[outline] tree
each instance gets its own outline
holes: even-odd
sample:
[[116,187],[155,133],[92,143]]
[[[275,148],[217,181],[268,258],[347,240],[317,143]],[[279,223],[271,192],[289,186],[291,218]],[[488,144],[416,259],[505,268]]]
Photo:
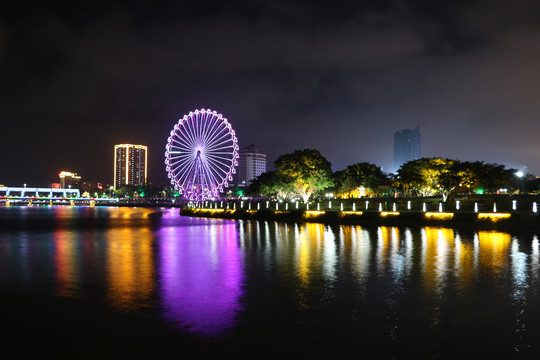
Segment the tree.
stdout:
[[463,162],[455,160],[446,171],[439,176],[439,183],[443,192],[443,201],[452,202],[457,194],[464,191],[469,192],[480,186],[480,180],[478,176],[480,170],[483,166],[483,162]]
[[359,197],[364,196],[370,192],[375,193],[378,186],[387,183],[389,180],[388,176],[384,174],[380,167],[366,162],[362,162],[353,165],[349,165],[346,169],[334,173],[334,184],[336,192],[340,193],[345,197]]
[[296,150],[292,153],[279,156],[275,162],[276,174],[279,180],[282,181],[284,186],[292,188],[292,191],[306,203],[313,194],[323,190],[333,185],[331,165],[317,150],[311,149]]
[[486,192],[495,192],[502,188],[510,189],[518,187],[514,169],[505,169],[504,165],[494,164],[486,164],[481,161],[471,162],[461,162],[456,160],[447,173],[440,177],[440,182],[448,191],[448,200],[452,201],[457,193],[462,192],[468,192],[481,189]]
[[134,194],[134,190],[133,186],[129,185],[126,185],[120,188],[116,189],[115,190],[115,197],[122,198],[126,197],[131,198],[132,198]]
[[143,185],[136,187],[135,191],[136,191],[139,197],[161,197],[163,193],[164,189],[162,186],[158,185],[150,184]]
[[408,195],[413,192],[418,192],[423,196],[431,196],[442,190],[441,188],[440,179],[441,174],[448,172],[455,160],[445,159],[437,157],[438,158],[423,158],[410,161],[402,165],[398,171],[398,180],[403,188],[404,193]]
[[488,164],[480,163],[483,165],[479,167],[478,175],[479,184],[483,187],[485,191],[489,193],[493,193],[497,191],[502,188],[510,188],[516,186],[516,175],[515,177],[516,169],[506,169],[504,165],[496,164]]
[[516,180],[514,186],[515,188],[519,189],[520,193],[525,192],[525,193],[529,193],[538,194],[540,191],[540,178],[535,177],[533,174],[527,174],[522,178],[520,178],[516,176]]
[[174,189],[175,188],[169,185],[168,185],[163,188],[164,196],[167,197],[171,198],[174,197],[178,197],[180,196],[180,192],[179,191]]
[[269,171],[261,174],[251,182],[247,189],[247,193],[252,196],[255,195],[262,196],[271,197],[275,196],[279,198],[286,199],[293,195],[293,189],[291,185],[284,183],[282,179],[277,175],[275,171]]
[[434,195],[438,193],[442,195],[444,201],[453,201],[456,194],[464,191],[469,192],[475,189],[480,189],[487,192],[495,192],[502,188],[511,188],[515,187],[515,169],[505,169],[504,165],[494,164],[486,164],[481,161],[469,162],[464,162],[457,160],[437,158],[423,158],[405,163],[398,171],[398,179],[406,194],[416,190],[424,196]]

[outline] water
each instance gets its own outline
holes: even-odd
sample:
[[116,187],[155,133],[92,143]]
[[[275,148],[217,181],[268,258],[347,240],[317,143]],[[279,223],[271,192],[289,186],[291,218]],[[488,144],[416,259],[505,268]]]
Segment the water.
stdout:
[[537,234],[515,234],[493,231],[459,231],[446,228],[413,228],[342,226],[192,218],[180,217],[177,209],[55,207],[2,207],[0,213],[0,315],[4,347],[12,347],[22,356],[51,354],[59,358],[90,358],[101,357],[158,358],[170,355],[297,355],[346,354],[358,357],[377,354],[377,358],[454,358],[463,356],[534,357],[539,354],[540,322],[540,248]]

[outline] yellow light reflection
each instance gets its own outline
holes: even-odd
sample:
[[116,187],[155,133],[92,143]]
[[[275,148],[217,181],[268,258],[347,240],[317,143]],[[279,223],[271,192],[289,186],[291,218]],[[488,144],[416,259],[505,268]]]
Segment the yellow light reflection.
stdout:
[[298,246],[297,255],[297,275],[300,281],[301,287],[297,297],[300,307],[303,308],[308,307],[305,303],[305,291],[309,286],[309,249],[308,242],[306,234],[304,227],[299,227],[299,233],[297,237]]
[[454,267],[459,275],[457,279],[458,286],[461,293],[463,296],[470,289],[474,280],[475,268],[475,263],[474,256],[475,256],[473,243],[470,241],[463,241],[459,238],[455,240],[454,255],[455,256],[454,263]]
[[387,266],[388,260],[393,261],[394,259],[393,255],[399,250],[399,229],[394,227],[379,226],[377,233],[378,237],[377,259],[377,263],[379,270],[384,270]]
[[118,208],[107,208],[99,210],[106,212],[108,217],[112,219],[145,219],[149,218],[151,214],[155,213],[155,210],[150,208],[139,208],[123,207]]
[[428,294],[433,293],[441,294],[443,281],[445,276],[448,272],[451,261],[451,250],[454,246],[455,237],[453,229],[446,228],[424,227],[424,234],[423,252],[424,262],[424,280],[425,290]]
[[478,231],[478,241],[480,250],[479,253],[479,259],[480,267],[486,270],[489,274],[497,276],[504,267],[505,269],[508,265],[511,241],[511,234],[495,231]]
[[368,231],[359,226],[351,226],[350,237],[352,241],[348,242],[349,232],[344,232],[345,236],[345,251],[350,254],[352,269],[357,279],[365,289],[370,274],[371,254],[372,243]]
[[56,276],[58,284],[57,294],[61,296],[74,296],[74,285],[76,284],[75,277],[75,266],[74,241],[73,237],[75,233],[71,231],[58,231],[53,234],[54,238],[55,252],[55,258]]
[[331,263],[331,259],[322,259],[326,256],[323,253],[325,228],[323,224],[317,223],[308,223],[299,227],[299,231],[296,236],[297,246],[296,260],[297,264],[297,276],[300,282],[298,297],[299,308],[307,308],[311,305],[307,304],[306,293],[312,289],[314,282],[328,280],[315,275],[325,275],[326,273],[323,268],[326,264]]
[[107,234],[107,261],[109,290],[108,297],[112,304],[122,310],[130,310],[137,307],[137,303],[144,304],[146,299],[150,296],[153,289],[154,269],[152,254],[152,244],[153,234],[151,230],[147,228],[123,228],[109,230]]

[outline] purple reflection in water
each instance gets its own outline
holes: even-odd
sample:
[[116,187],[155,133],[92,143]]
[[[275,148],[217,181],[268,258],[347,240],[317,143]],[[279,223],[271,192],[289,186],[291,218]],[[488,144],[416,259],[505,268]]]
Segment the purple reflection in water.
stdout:
[[203,337],[213,337],[223,335],[234,326],[237,312],[241,310],[240,300],[242,295],[243,274],[242,269],[242,257],[238,242],[238,236],[235,223],[217,225],[178,227],[164,227],[158,233],[160,291],[165,310],[165,319],[175,323],[180,327]]

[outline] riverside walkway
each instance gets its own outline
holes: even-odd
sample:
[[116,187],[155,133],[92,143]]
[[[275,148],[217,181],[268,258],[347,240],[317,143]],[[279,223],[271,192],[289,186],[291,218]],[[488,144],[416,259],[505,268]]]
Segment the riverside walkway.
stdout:
[[457,201],[452,204],[430,202],[412,201],[408,200],[399,202],[369,200],[360,202],[353,202],[325,201],[302,205],[297,202],[260,201],[256,202],[244,201],[218,201],[192,202],[181,208],[181,214],[187,216],[235,219],[269,220],[367,225],[380,225],[397,226],[402,225],[435,226],[487,228],[493,229],[504,228],[540,228],[540,217],[536,200],[519,203],[517,199],[498,203],[489,203],[489,209],[486,202]]

